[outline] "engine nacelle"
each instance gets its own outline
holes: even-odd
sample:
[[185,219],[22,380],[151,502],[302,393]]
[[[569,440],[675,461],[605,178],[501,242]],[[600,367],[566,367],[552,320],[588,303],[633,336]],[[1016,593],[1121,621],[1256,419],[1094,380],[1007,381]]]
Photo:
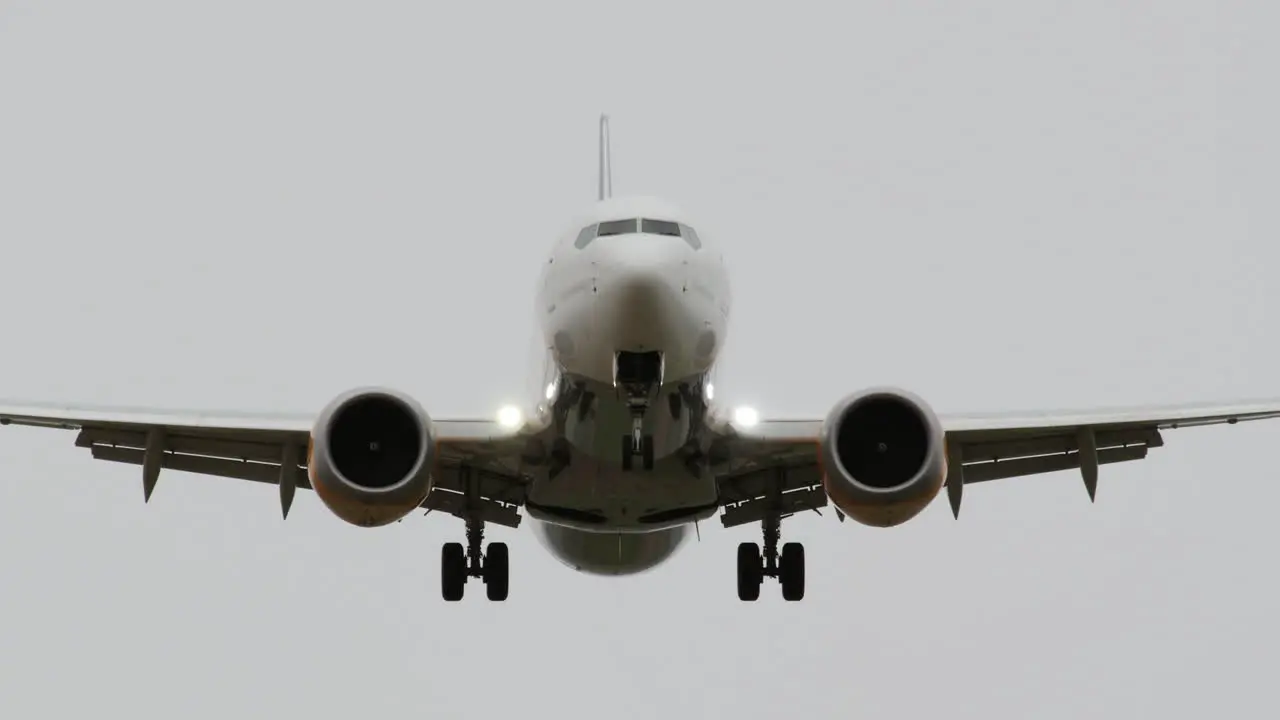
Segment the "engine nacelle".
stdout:
[[849,517],[865,525],[880,527],[896,526],[914,517],[931,502],[943,486],[947,473],[945,439],[941,424],[930,407],[914,394],[893,388],[876,388],[847,396],[834,407],[825,420],[820,434],[820,452],[825,490],[833,504]]
[[350,391],[337,397],[319,415],[312,430],[308,458],[309,477],[313,489],[327,507],[342,520],[357,526],[368,527],[385,525],[402,518],[422,504],[432,486],[432,470],[436,456],[436,444],[433,423],[423,408],[410,397],[391,390],[368,388]]

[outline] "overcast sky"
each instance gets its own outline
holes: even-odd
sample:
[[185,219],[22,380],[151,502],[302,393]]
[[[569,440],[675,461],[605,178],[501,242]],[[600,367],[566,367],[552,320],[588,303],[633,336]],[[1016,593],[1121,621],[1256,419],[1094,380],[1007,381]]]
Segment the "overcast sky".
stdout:
[[[313,411],[353,384],[385,383],[415,394],[435,417],[484,416],[528,388],[533,284],[551,242],[595,194],[596,113],[612,113],[616,192],[661,194],[688,208],[729,253],[736,305],[717,398],[755,403],[765,415],[822,417],[845,392],[895,382],[922,394],[940,413],[1280,397],[1276,104],[1275,4],[1172,1],[801,3],[456,3],[247,0],[193,3],[0,1],[0,289],[4,297],[0,397],[135,405]],[[957,523],[942,500],[906,526],[883,531],[810,514],[784,522],[784,538],[808,544],[808,598],[788,605],[773,582],[754,606],[735,599],[734,548],[759,532],[704,523],[700,540],[653,573],[619,580],[578,575],[558,564],[525,528],[489,532],[512,545],[511,601],[497,606],[473,591],[458,605],[439,599],[439,544],[462,538],[462,523],[436,515],[370,531],[345,525],[305,492],[282,523],[274,487],[167,473],[145,506],[138,469],[94,462],[67,431],[0,428],[0,715],[80,718],[126,709],[134,719],[255,717],[878,718],[1270,717],[1280,706],[1275,694],[1280,421],[1173,431],[1147,461],[1103,470],[1096,506],[1071,472],[973,487]]]

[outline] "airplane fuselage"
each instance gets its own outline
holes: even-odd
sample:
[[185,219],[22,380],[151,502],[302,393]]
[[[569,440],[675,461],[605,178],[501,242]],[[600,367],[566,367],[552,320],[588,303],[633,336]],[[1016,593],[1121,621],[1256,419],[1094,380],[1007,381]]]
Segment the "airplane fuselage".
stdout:
[[713,516],[718,509],[714,477],[698,470],[699,437],[713,394],[712,373],[726,334],[731,297],[723,253],[676,207],[655,198],[614,198],[599,202],[558,239],[540,275],[536,308],[549,360],[545,399],[538,410],[554,424],[559,464],[531,486],[525,511],[537,522],[539,536],[567,565],[607,575],[645,570],[670,556],[685,536],[690,523]]

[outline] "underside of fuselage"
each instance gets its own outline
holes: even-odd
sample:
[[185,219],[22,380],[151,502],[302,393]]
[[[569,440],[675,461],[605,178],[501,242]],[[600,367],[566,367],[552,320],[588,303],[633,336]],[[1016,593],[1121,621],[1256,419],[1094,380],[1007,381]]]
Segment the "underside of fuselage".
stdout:
[[[715,481],[706,468],[706,448],[701,431],[707,407],[701,378],[654,387],[641,408],[626,390],[596,381],[566,376],[563,393],[551,407],[556,429],[551,465],[530,487],[524,509],[532,519],[558,527],[539,536],[566,564],[585,571],[615,574],[641,571],[668,557],[686,535],[687,524],[714,516],[718,509]],[[619,535],[662,536],[663,540],[641,537],[619,539]],[[612,565],[602,566],[605,558],[614,558]]]
[[536,522],[534,533],[558,560],[575,570],[598,575],[631,575],[651,570],[672,557],[690,534],[687,526],[678,526],[663,530],[640,533],[585,531],[549,522]]
[[554,404],[556,439],[548,472],[530,491],[531,513],[540,514],[538,507],[577,508],[575,514],[565,513],[564,519],[585,529],[604,525],[612,529],[643,530],[693,518],[675,516],[663,519],[673,508],[715,504],[715,489],[700,464],[703,459],[702,424],[706,409],[701,388],[684,382],[655,388],[646,405],[638,407],[626,392],[595,381],[575,381],[561,403]]

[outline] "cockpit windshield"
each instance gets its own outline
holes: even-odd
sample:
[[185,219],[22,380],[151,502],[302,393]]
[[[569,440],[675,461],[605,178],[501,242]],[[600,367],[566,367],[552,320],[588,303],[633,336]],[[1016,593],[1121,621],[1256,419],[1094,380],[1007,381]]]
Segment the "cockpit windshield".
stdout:
[[677,237],[681,236],[679,225],[673,222],[643,218],[640,222],[641,224],[641,232],[645,233]]
[[603,222],[599,224],[597,234],[598,237],[612,236],[616,235],[629,234],[638,232],[638,219],[626,219]]
[[701,248],[701,241],[691,227],[671,221],[646,218],[634,218],[628,219],[607,221],[585,227],[580,232],[574,244],[577,249],[583,249],[598,237],[604,237],[640,233],[683,238],[690,247],[696,250]]
[[679,224],[680,234],[691,248],[698,250],[702,248],[702,243],[696,232],[690,226]]

